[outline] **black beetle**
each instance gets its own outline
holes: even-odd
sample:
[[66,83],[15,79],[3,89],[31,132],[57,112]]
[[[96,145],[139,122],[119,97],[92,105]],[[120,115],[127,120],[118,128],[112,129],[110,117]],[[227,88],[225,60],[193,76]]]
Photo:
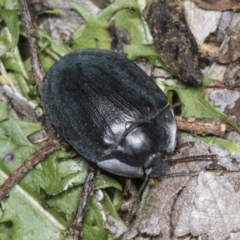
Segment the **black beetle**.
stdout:
[[148,177],[157,177],[169,167],[169,160],[166,155],[173,152],[176,144],[176,125],[173,113],[164,94],[151,79],[136,64],[124,57],[114,52],[103,50],[86,49],[73,52],[68,54],[55,63],[48,73],[45,78],[43,92],[43,99],[47,115],[58,133],[80,154],[89,161],[95,163],[101,168],[109,172],[126,177],[139,178],[148,173]]

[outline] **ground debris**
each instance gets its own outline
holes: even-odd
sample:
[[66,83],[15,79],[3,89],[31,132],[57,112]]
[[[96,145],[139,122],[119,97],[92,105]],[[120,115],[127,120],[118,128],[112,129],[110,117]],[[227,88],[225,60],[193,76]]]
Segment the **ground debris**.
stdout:
[[181,2],[177,0],[152,0],[148,5],[143,14],[150,29],[155,47],[160,51],[161,56],[167,66],[170,70],[173,75],[184,81],[192,84],[196,86],[202,86],[202,77],[198,65],[198,47],[196,41],[187,24],[185,17],[184,9]]

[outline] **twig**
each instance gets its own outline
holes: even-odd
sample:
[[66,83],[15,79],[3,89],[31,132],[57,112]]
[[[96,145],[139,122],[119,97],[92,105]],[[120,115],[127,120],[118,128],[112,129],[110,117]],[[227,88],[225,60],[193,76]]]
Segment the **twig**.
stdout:
[[209,134],[219,136],[223,136],[227,128],[227,123],[224,121],[220,119],[205,118],[185,117],[179,116],[175,116],[176,121],[178,130],[181,130],[201,135],[205,135]]
[[55,151],[64,148],[66,149],[68,147],[62,138],[58,138],[53,141],[45,146],[37,152],[29,157],[24,163],[24,164],[14,171],[11,175],[6,181],[0,188],[0,200],[5,200],[5,199],[8,195],[9,190],[15,185],[31,170],[38,164],[46,159],[46,157]]
[[37,32],[32,20],[31,13],[30,14],[31,5],[29,0],[19,0],[19,4],[23,22],[27,35],[30,47],[31,62],[32,66],[32,76],[36,82],[37,85],[39,90],[40,95],[42,95],[43,81],[44,75],[45,75],[43,70],[42,65],[40,58],[39,50],[37,42]]
[[84,214],[87,206],[89,197],[92,191],[94,186],[94,182],[97,172],[97,167],[95,166],[89,166],[89,172],[87,177],[85,181],[81,197],[80,196],[80,201],[79,201],[77,213],[74,221],[70,228],[70,232],[72,235],[74,240],[77,240],[81,239],[82,235],[82,226]]

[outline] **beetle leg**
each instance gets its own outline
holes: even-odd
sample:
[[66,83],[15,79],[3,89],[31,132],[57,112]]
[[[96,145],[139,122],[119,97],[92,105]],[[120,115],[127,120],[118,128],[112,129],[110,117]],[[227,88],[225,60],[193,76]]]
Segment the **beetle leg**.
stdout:
[[131,187],[131,178],[127,178],[125,184],[124,191],[123,192],[123,196],[125,196],[125,198],[128,194]]
[[185,147],[192,147],[196,144],[195,143],[194,141],[187,141],[189,142],[185,142],[181,144],[176,146],[175,152],[177,152],[181,149]]
[[149,180],[149,174],[151,173],[151,169],[150,169],[146,171],[146,177],[139,190],[136,195],[132,205],[130,209],[126,218],[125,224],[128,226],[130,223],[135,212],[134,210],[136,207],[136,205],[140,197],[140,196],[145,188],[145,187]]

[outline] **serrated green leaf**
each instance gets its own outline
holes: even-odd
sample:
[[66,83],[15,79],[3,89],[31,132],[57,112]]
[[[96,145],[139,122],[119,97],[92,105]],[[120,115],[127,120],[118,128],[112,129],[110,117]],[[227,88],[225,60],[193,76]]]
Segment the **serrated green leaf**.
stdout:
[[[0,223],[4,223],[1,227],[2,232],[6,237],[9,233],[9,226],[10,228],[11,239],[22,239],[22,235],[26,239],[67,239],[62,236],[62,232],[65,227],[61,222],[61,218],[55,218],[47,211],[43,208],[38,199],[39,191],[39,180],[36,184],[36,179],[38,179],[34,171],[29,174],[17,185],[10,192],[10,196],[7,201],[1,204],[3,212],[0,219]],[[0,160],[0,177],[1,185],[8,176],[8,174],[21,165],[24,160],[40,147],[36,145],[32,145],[27,139],[26,136],[36,130],[36,126],[32,125],[30,129],[26,131],[26,125],[29,123],[20,123],[9,116],[9,119],[0,123]],[[6,161],[7,154],[11,154],[13,156],[11,161]],[[5,224],[6,222],[11,222],[10,226]]]
[[[10,192],[10,197],[2,207],[3,213],[0,217],[1,237],[17,239],[26,236],[26,239],[49,239],[47,236],[54,240],[63,239],[68,239],[69,236],[65,232],[74,219],[83,183],[87,173],[87,163],[80,158],[67,160],[57,161],[57,157],[62,157],[68,154],[62,151],[57,151],[25,176]],[[28,142],[26,137],[42,127],[33,123],[28,123],[10,118],[0,123],[0,157],[5,161],[0,161],[0,179],[5,180],[13,170],[20,166],[26,158],[36,151],[39,147]],[[92,197],[89,204],[84,227],[84,239],[99,236],[103,239],[110,239],[110,234],[104,227],[104,222],[101,211],[102,211],[101,205]],[[111,186],[120,189],[120,185],[109,177],[108,176],[99,177],[97,186],[101,188]],[[7,162],[6,159],[7,154],[13,157],[12,161]],[[114,209],[109,199],[107,207]],[[43,228],[47,230],[41,232]],[[24,222],[20,221],[24,218]]]
[[86,23],[81,26],[74,34],[74,40],[72,44],[72,49],[74,50],[78,49],[91,48],[97,48],[109,50],[110,49],[111,41],[109,34],[107,30],[107,25],[102,23],[99,21],[94,17],[85,9],[81,6],[77,4],[73,3],[70,4],[83,16],[83,17],[86,21]]
[[[2,230],[1,234],[11,235],[11,239],[39,239],[37,240],[54,239],[58,240],[69,239],[61,234],[65,228],[61,223],[54,218],[30,195],[20,187],[15,187],[11,192],[9,197],[6,202],[2,202],[1,204],[3,211],[2,216],[0,220],[0,224],[2,223],[11,223],[9,227],[4,224],[2,226]],[[2,184],[4,179],[2,174],[0,171],[0,183]],[[12,230],[9,232],[9,228]]]
[[55,195],[67,190],[72,187],[82,185],[85,181],[87,174],[88,170],[88,166],[87,162],[80,157],[70,160],[72,159],[65,160],[58,162],[56,158],[66,155],[66,153],[62,151],[57,151],[48,158],[48,160],[41,164],[41,171],[44,176],[48,176],[40,185],[47,193],[49,195]]
[[2,17],[6,24],[8,28],[11,35],[11,47],[10,51],[13,51],[16,47],[18,43],[19,35],[19,26],[18,11],[16,10],[4,9],[0,9],[0,16]]
[[95,181],[94,188],[95,189],[102,189],[104,188],[113,187],[121,191],[122,189],[122,187],[118,181],[116,180],[115,179],[103,174],[102,174],[98,176]]
[[[0,219],[0,223],[11,222],[11,239],[22,239],[21,235],[28,239],[65,239],[65,237],[62,238],[62,230],[66,227],[63,225],[64,221],[58,215],[58,218],[52,216],[48,211],[44,209],[39,201],[40,187],[41,181],[46,182],[42,175],[41,166],[40,164],[37,169],[28,174],[10,193],[10,197],[6,202],[2,204],[3,213]],[[9,119],[0,123],[0,178],[1,183],[8,177],[11,172],[22,164],[24,160],[40,147],[36,145],[32,145],[27,139],[26,136],[42,128],[33,123],[29,123],[15,120],[11,117]],[[2,235],[5,231],[5,235],[9,234],[8,225],[4,224],[2,226]],[[10,153],[12,157],[11,161],[6,160]],[[41,233],[41,229],[46,229]],[[26,129],[28,125],[30,129]],[[12,208],[15,211],[11,211]]]
[[82,190],[82,186],[79,186],[72,188],[60,193],[60,194],[49,196],[44,196],[43,203],[44,205],[48,207],[48,211],[57,218],[59,217],[59,214],[62,218],[62,222],[63,220],[65,223],[66,228],[68,228],[73,222],[76,215],[76,211],[78,206],[78,202],[80,201],[80,198]]
[[4,121],[4,120],[8,119],[9,115],[8,108],[8,104],[6,103],[0,102],[0,122]]
[[[3,213],[0,217],[0,224],[2,227],[2,233],[5,237],[10,233],[12,239],[22,239],[22,236],[27,237],[24,239],[68,239],[68,236],[63,236],[64,230],[67,229],[67,221],[72,221],[75,214],[77,204],[79,200],[80,192],[78,188],[77,196],[70,200],[74,203],[69,205],[69,200],[59,198],[59,196],[64,195],[69,187],[69,182],[76,186],[79,182],[79,176],[76,176],[82,169],[83,164],[79,163],[79,159],[60,162],[56,162],[56,156],[66,154],[62,151],[58,151],[37,167],[26,175],[10,192],[10,198],[2,205]],[[12,171],[21,165],[25,159],[38,149],[39,147],[28,142],[26,136],[41,128],[37,125],[14,120],[11,116],[9,119],[0,123],[0,175],[1,183],[7,178]],[[44,208],[42,204],[41,193],[42,188],[51,189],[54,193],[61,192],[54,201],[59,204],[50,208]],[[2,223],[11,222],[11,231],[8,231],[8,225]],[[68,206],[65,208],[56,211],[57,206]],[[11,160],[6,161],[8,155],[13,156]],[[84,172],[86,177],[87,170]],[[80,182],[84,182],[83,178]],[[55,206],[55,211],[52,210]],[[76,175],[72,176],[74,172]]]

